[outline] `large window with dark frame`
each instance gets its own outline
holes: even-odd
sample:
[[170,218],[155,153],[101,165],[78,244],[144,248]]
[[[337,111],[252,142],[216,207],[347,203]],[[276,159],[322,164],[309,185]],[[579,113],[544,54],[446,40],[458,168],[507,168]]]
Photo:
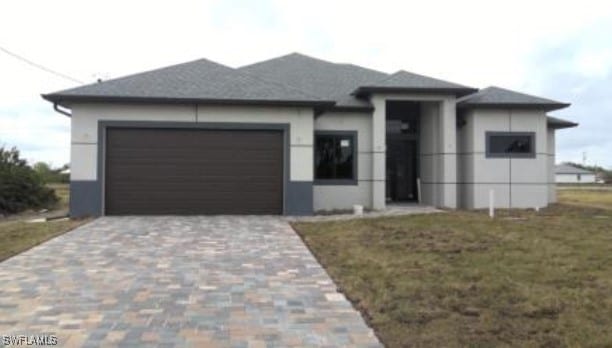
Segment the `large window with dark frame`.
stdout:
[[486,132],[486,153],[487,157],[506,158],[516,157],[517,158],[530,158],[535,157],[535,133],[531,132]]
[[348,184],[356,181],[356,133],[345,131],[320,131],[315,133],[314,165],[315,173],[315,182],[319,183]]

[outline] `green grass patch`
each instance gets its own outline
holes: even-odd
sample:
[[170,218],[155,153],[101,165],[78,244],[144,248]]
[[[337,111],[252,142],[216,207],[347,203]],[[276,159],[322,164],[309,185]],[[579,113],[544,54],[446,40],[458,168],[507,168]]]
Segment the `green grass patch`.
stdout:
[[45,214],[37,214],[31,211],[6,217],[0,220],[0,261],[4,260],[31,248],[52,238],[67,232],[89,221],[90,220],[66,220],[31,223],[26,221],[45,216],[52,216],[65,214],[67,210],[69,199],[69,185],[65,184],[52,184],[48,186],[54,190],[60,199],[54,208],[49,212]]
[[446,347],[549,346],[612,346],[612,211],[563,205],[558,205],[538,212],[528,211],[501,211],[493,221],[483,212],[462,212],[317,223],[294,223],[295,228],[344,293],[364,315],[388,347],[419,347],[442,346]]
[[75,228],[87,222],[87,220],[76,220],[54,221],[35,223],[30,223],[23,221],[18,220],[14,221],[0,221],[0,261],[4,260],[31,248],[41,243]]
[[612,190],[608,189],[603,189],[599,190],[593,189],[575,189],[567,189],[557,190],[558,199],[561,203],[581,206],[605,209],[612,209]]

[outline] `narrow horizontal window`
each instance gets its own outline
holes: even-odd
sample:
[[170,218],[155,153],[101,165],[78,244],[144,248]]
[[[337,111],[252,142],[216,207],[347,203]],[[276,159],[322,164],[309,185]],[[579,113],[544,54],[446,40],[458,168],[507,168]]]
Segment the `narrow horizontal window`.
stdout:
[[318,183],[343,184],[349,184],[356,179],[356,132],[315,132],[315,141],[314,157],[315,181]]
[[535,133],[531,132],[486,132],[486,151],[487,157],[509,157],[526,158],[535,157]]

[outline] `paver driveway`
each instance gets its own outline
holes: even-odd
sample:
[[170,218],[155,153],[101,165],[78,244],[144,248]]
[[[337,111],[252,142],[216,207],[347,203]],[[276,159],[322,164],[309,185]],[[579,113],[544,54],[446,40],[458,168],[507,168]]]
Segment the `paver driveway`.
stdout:
[[280,218],[272,217],[104,217],[10,259],[0,263],[0,334],[39,334],[49,332],[57,334],[60,346],[129,346],[140,345],[213,347],[318,346],[379,346],[378,341],[359,315],[336,289],[333,283],[288,224]]

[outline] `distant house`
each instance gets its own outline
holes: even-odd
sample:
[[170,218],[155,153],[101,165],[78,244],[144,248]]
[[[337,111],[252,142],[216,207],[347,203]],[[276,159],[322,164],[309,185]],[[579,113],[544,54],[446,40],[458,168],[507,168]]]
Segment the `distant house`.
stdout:
[[593,183],[597,182],[595,173],[584,169],[578,168],[574,166],[566,164],[561,164],[555,166],[555,178],[557,183],[574,183],[578,184]]

